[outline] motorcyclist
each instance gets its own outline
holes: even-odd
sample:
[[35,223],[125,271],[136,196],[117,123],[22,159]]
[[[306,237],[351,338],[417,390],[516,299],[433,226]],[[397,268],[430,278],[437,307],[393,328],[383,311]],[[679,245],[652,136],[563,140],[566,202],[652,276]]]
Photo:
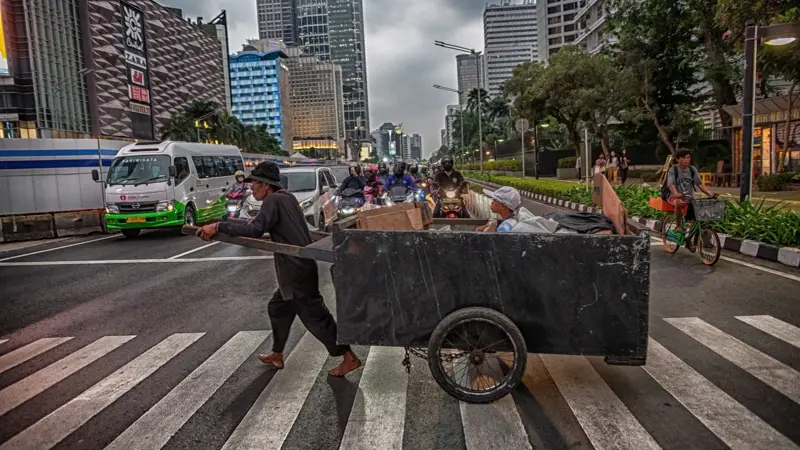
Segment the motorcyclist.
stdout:
[[419,172],[419,166],[415,163],[411,163],[409,166],[408,171],[410,176],[414,179],[415,183],[419,184],[423,179]]
[[384,179],[384,180],[388,178],[389,174],[388,168],[386,163],[381,161],[378,165],[378,174],[379,178]]
[[245,182],[245,173],[241,170],[237,170],[234,175],[235,177],[235,182],[228,192],[228,197],[239,196],[244,196],[246,193],[249,187],[248,183]]
[[401,161],[394,164],[394,173],[388,177],[383,188],[384,190],[388,191],[393,186],[402,185],[408,189],[415,191],[417,190],[417,186],[413,178],[405,173],[406,171],[406,162]]
[[366,185],[366,179],[361,174],[361,169],[360,165],[354,164],[349,167],[349,176],[342,181],[337,192],[342,192],[348,189],[354,189],[362,191]]
[[364,174],[366,182],[366,187],[372,188],[374,196],[378,196],[380,193],[382,187],[379,179],[377,176],[377,168],[374,166],[370,166],[364,169]]
[[[441,159],[442,169],[434,178],[434,184],[441,190],[455,190],[462,191],[466,185],[463,175],[458,171],[454,169],[453,157],[447,156]],[[434,210],[434,217],[439,217],[441,212],[441,198],[438,198]]]

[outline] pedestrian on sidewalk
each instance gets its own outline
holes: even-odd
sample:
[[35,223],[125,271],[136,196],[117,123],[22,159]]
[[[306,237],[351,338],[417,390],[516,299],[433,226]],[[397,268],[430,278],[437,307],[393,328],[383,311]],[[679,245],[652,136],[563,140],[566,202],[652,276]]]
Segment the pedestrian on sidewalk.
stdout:
[[601,153],[595,163],[595,173],[602,173],[607,178],[608,176],[606,170],[607,170],[606,165],[606,160],[605,155]]
[[[362,363],[349,346],[337,345],[337,328],[335,320],[325,304],[319,289],[318,267],[316,261],[277,253],[274,256],[278,287],[267,305],[273,336],[272,353],[259,355],[261,361],[281,370],[284,366],[283,353],[293,321],[297,316],[312,335],[322,342],[332,357],[343,357],[343,362],[329,371],[329,375],[340,377],[360,367]],[[245,180],[250,183],[252,195],[262,203],[259,214],[249,223],[220,222],[201,227],[196,234],[206,240],[211,240],[217,233],[258,238],[269,232],[273,242],[305,247],[312,243],[311,237],[300,206],[295,196],[286,191],[281,183],[280,170],[275,163],[266,161],[260,163]]]
[[621,184],[624,185],[627,179],[628,175],[629,165],[629,161],[626,148],[623,148],[621,154],[619,158],[619,169],[621,177]]
[[577,174],[577,179],[580,180],[581,178],[581,158],[579,155],[576,159],[576,164],[575,166]]
[[609,183],[613,184],[618,181],[618,164],[619,166],[618,158],[613,150],[610,154],[610,159],[607,166],[607,170]]

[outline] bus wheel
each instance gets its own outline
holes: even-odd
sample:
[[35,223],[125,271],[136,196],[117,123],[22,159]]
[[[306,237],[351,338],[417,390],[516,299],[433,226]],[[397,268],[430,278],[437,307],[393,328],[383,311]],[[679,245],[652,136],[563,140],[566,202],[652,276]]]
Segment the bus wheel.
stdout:
[[123,233],[121,234],[127,238],[133,238],[139,235],[139,234],[141,230],[139,229],[124,229],[120,231]]
[[187,226],[194,226],[196,225],[196,221],[194,212],[194,208],[190,205],[187,205],[185,209],[184,216],[184,224]]

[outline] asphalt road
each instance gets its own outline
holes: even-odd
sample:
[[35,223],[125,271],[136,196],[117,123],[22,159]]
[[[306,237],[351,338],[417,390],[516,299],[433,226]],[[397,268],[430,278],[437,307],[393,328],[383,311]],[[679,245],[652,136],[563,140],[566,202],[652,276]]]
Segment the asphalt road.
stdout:
[[[433,381],[423,360],[414,360],[410,378],[400,364],[402,349],[356,347],[366,367],[342,379],[330,379],[325,372],[336,363],[298,322],[293,328],[286,369],[279,372],[264,367],[254,356],[270,349],[266,302],[276,285],[271,256],[258,251],[151,231],[135,239],[112,236],[78,238],[0,253],[0,450],[43,449],[158,448],[195,450],[228,448],[287,449],[448,449],[604,448],[637,449],[799,448],[800,442],[800,278],[797,273],[764,272],[726,259],[709,269],[685,249],[670,257],[653,245],[649,359],[646,367],[607,366],[597,357],[530,355],[523,384],[508,397],[491,405],[466,405],[446,395]],[[321,267],[322,289],[331,310],[335,307],[328,267]],[[551,208],[528,204],[536,214]]]

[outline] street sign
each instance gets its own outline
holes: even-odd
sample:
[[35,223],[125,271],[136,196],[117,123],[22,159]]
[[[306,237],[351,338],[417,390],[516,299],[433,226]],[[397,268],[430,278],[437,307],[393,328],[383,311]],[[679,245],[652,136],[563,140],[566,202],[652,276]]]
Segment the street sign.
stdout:
[[527,119],[523,118],[516,120],[515,127],[517,132],[522,133],[526,132],[529,128],[529,123]]

